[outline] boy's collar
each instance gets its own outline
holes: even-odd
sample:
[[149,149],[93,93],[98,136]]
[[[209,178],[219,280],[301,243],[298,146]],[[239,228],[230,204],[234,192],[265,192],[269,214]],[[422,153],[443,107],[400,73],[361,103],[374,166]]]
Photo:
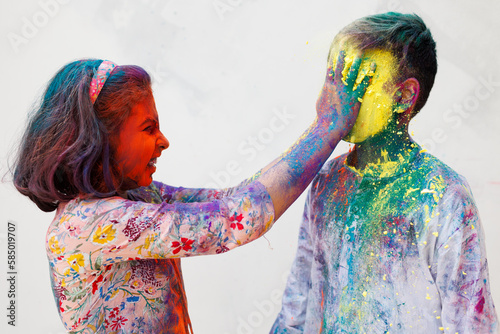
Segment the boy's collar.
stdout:
[[419,153],[423,152],[423,150],[417,143],[413,143],[412,148],[407,150],[405,154],[399,154],[399,160],[392,160],[380,161],[377,163],[369,163],[364,169],[358,169],[348,164],[348,153],[345,157],[344,162],[344,166],[362,178],[370,178],[377,179],[400,176],[406,173],[411,169],[411,165]]

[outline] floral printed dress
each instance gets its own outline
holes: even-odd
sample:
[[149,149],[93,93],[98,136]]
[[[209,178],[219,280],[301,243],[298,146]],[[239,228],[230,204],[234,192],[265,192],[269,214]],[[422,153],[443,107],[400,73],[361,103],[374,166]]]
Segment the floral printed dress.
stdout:
[[188,333],[191,329],[180,266],[180,257],[208,254],[221,253],[256,239],[265,233],[274,223],[274,211],[271,199],[264,186],[257,182],[230,192],[221,192],[205,189],[188,189],[171,187],[154,181],[149,187],[130,191],[127,199],[116,197],[96,199],[76,199],[60,205],[46,235],[46,245],[55,300],[62,320],[68,331],[75,333]]

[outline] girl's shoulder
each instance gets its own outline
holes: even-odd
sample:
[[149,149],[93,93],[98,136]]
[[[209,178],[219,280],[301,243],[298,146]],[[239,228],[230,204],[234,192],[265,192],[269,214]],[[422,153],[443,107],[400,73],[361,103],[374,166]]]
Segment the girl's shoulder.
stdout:
[[82,198],[78,197],[67,202],[61,202],[58,207],[54,218],[51,224],[51,228],[56,228],[63,225],[83,225],[96,220],[98,218],[108,214],[114,211],[121,212],[126,210],[133,202],[118,196],[112,196],[114,197],[100,198]]
[[123,198],[119,196],[113,196],[111,197],[102,198],[88,197],[90,198],[78,197],[73,199],[67,202],[63,202],[59,204],[56,214],[62,213],[66,212],[66,213],[78,211],[88,212],[97,210],[101,210],[109,208],[113,208],[125,204],[128,200]]
[[59,204],[54,218],[48,228],[46,237],[49,242],[52,239],[83,238],[87,237],[94,232],[95,229],[111,223],[125,222],[133,217],[147,216],[151,208],[146,208],[150,204],[128,200],[118,196],[103,198],[78,198]]

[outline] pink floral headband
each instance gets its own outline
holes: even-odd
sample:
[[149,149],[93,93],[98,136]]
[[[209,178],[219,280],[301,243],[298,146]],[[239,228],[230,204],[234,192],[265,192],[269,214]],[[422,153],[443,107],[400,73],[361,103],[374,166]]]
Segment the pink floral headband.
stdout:
[[103,86],[113,70],[117,65],[110,61],[104,60],[100,65],[93,77],[90,86],[90,98],[93,104],[94,104]]

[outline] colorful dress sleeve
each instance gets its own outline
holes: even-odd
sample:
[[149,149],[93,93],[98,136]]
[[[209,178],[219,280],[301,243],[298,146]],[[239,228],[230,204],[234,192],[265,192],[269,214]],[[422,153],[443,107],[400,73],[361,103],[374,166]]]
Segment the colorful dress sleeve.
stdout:
[[133,200],[151,203],[160,203],[164,201],[171,204],[176,202],[189,203],[213,201],[227,196],[231,196],[244,187],[240,186],[232,188],[217,189],[201,188],[187,188],[170,186],[157,181],[153,181],[150,186],[136,189],[128,191],[128,197]]
[[464,179],[463,184],[459,184],[448,190],[446,195],[449,199],[443,198],[444,206],[444,211],[440,213],[447,222],[445,229],[440,231],[435,250],[434,259],[432,263],[431,272],[438,288],[442,304],[442,330],[448,333],[496,333],[498,323],[489,285],[488,269],[486,257],[484,235],[477,209],[466,181]]
[[175,187],[169,186],[159,182],[154,181],[153,184],[157,188],[159,193],[162,198],[170,203],[177,202],[189,203],[200,202],[204,202],[211,201],[223,198],[223,197],[230,196],[237,192],[236,188],[215,189],[199,188],[191,188]]
[[274,213],[272,201],[264,186],[257,181],[241,189],[232,195],[210,201],[190,203],[172,202],[172,199],[155,204],[126,200],[120,197],[85,200],[75,199],[59,210],[47,235],[49,257],[52,253],[56,265],[79,272],[81,267],[92,270],[121,261],[141,259],[186,257],[195,255],[221,253],[256,239],[267,231],[274,222]]
[[310,220],[310,203],[311,193],[309,192],[305,204],[302,223],[299,230],[299,236],[297,253],[288,278],[287,283],[282,300],[282,308],[270,332],[273,334],[282,334],[287,333],[294,334],[303,333],[306,319],[307,307],[311,281],[311,267],[313,256],[313,243],[311,239],[309,228]]

